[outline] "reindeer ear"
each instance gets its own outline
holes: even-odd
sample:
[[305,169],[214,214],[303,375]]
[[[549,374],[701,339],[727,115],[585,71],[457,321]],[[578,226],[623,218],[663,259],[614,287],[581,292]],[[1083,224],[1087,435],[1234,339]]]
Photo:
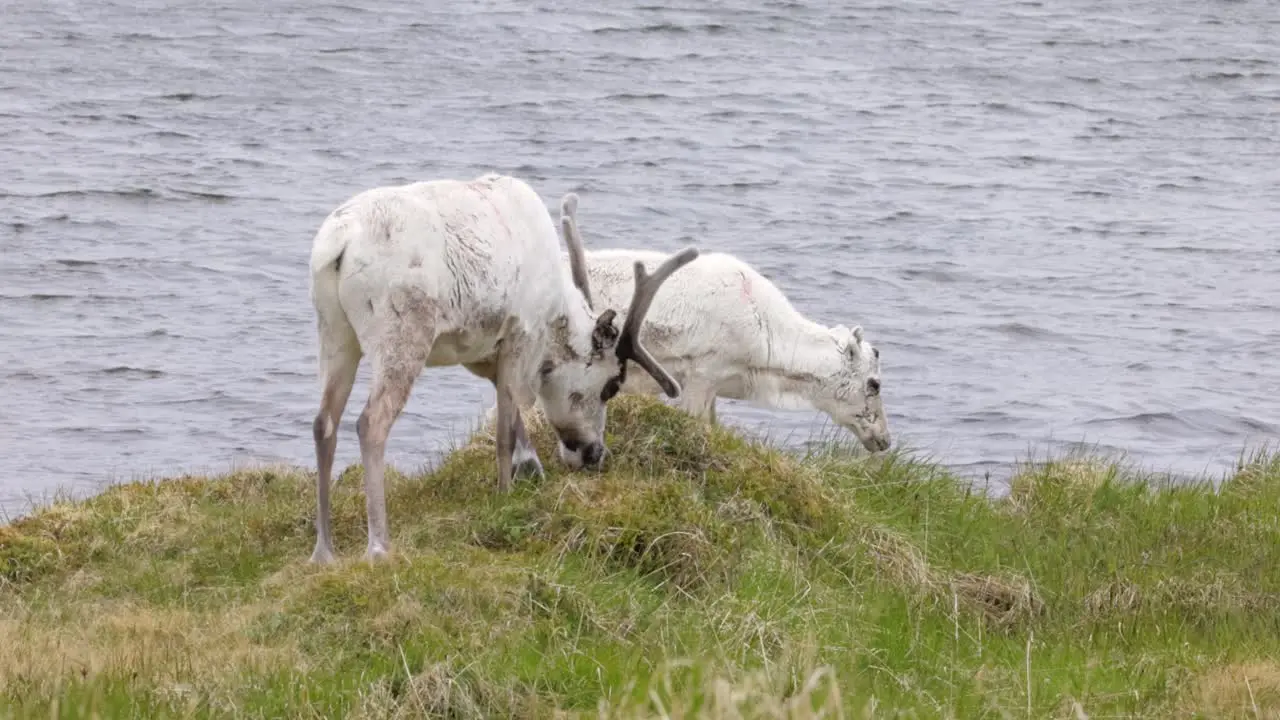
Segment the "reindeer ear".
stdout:
[[862,340],[862,330],[860,326],[855,326],[851,329],[843,325],[837,325],[831,329],[831,333],[840,351],[844,354],[852,358],[857,356]]
[[598,316],[592,335],[592,344],[593,352],[600,353],[616,344],[620,335],[619,330],[615,327],[614,322],[617,312],[612,309],[607,309]]

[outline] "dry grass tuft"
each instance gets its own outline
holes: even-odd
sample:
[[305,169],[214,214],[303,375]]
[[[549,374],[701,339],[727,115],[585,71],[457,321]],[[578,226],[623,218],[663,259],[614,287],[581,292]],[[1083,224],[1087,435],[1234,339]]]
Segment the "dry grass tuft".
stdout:
[[[668,663],[652,680],[643,700],[629,699],[611,706],[602,701],[598,716],[603,719],[630,720],[705,718],[712,720],[762,720],[766,719],[809,720],[835,720],[846,716],[839,683],[835,671],[829,666],[820,667],[804,674],[792,675],[761,670],[737,678],[718,675],[689,682],[678,671],[684,668],[678,663]],[[873,697],[865,709],[874,712],[875,704]]]
[[1095,620],[1117,614],[1132,614],[1143,610],[1176,611],[1190,619],[1209,617],[1225,613],[1276,612],[1280,607],[1280,595],[1249,590],[1239,578],[1231,575],[1199,573],[1190,577],[1172,577],[1162,578],[1146,586],[1128,580],[1118,579],[1108,583],[1087,595],[1083,602],[1087,615]]
[[1213,668],[1199,675],[1189,686],[1189,693],[1184,697],[1182,711],[1199,717],[1222,718],[1280,719],[1280,665],[1272,661],[1259,661]]
[[488,696],[476,681],[462,678],[444,663],[437,663],[405,680],[401,677],[385,678],[373,684],[362,693],[356,706],[349,717],[361,720],[403,720],[423,718],[448,718],[460,720],[477,720],[494,716],[502,708],[493,706],[496,699]]
[[1023,578],[1007,574],[1000,576],[961,572],[954,574],[948,579],[947,584],[961,602],[969,607],[978,609],[988,621],[999,627],[1011,627],[1024,624],[1044,612],[1044,603],[1036,594],[1030,582]]
[[880,526],[870,526],[864,528],[860,539],[867,549],[875,563],[877,570],[886,576],[893,584],[909,589],[928,592],[932,590],[934,583],[933,571],[918,548],[902,535]]
[[948,605],[954,600],[980,613],[984,620],[997,627],[1008,628],[1021,625],[1042,614],[1046,607],[1027,579],[1008,573],[997,575],[963,572],[948,573],[931,567],[920,550],[904,536],[874,524],[863,528],[860,538],[879,572],[893,584],[918,597],[927,597]]
[[1106,584],[1087,595],[1083,602],[1089,616],[1103,616],[1115,613],[1131,613],[1136,611],[1140,608],[1142,601],[1142,591],[1136,584],[1123,580],[1115,580]]
[[1159,580],[1150,594],[1161,605],[1182,610],[1191,614],[1213,614],[1225,612],[1244,612],[1275,611],[1280,603],[1280,598],[1274,595],[1248,591],[1239,578],[1231,576],[1199,574],[1190,578],[1173,577]]
[[30,582],[56,567],[62,556],[61,549],[55,540],[32,532],[26,527],[14,526],[0,526],[0,589],[6,585]]
[[1070,458],[1029,465],[1023,468],[1011,478],[1006,502],[1008,507],[1017,512],[1027,512],[1039,496],[1047,492],[1054,494],[1065,492],[1077,493],[1094,491],[1117,479],[1119,475],[1119,468],[1117,464],[1094,458]]
[[623,643],[634,628],[634,619],[628,616],[620,620],[610,618],[596,606],[595,602],[577,588],[553,582],[535,574],[530,574],[524,593],[525,610],[531,617],[565,621],[574,627],[603,635]]
[[1246,499],[1263,496],[1268,492],[1274,490],[1280,474],[1280,452],[1274,452],[1269,446],[1255,450],[1248,458],[1242,457],[1237,466],[1237,472],[1222,484],[1221,492],[1225,495]]
[[557,547],[560,554],[575,553],[601,561],[608,567],[637,569],[646,577],[656,578],[679,592],[689,594],[707,585],[721,583],[729,576],[733,547],[724,532],[727,528],[686,484],[675,482],[649,482],[637,476],[620,480],[587,479],[560,496],[558,505],[543,527],[543,536]]
[[19,610],[0,620],[0,694],[52,693],[71,676],[87,681],[99,676],[140,680],[161,688],[179,684],[207,692],[243,671],[264,672],[300,666],[301,658],[290,644],[259,645],[250,640],[247,631],[259,615],[254,606],[206,613],[151,607],[129,602],[106,602],[78,605],[50,614]]

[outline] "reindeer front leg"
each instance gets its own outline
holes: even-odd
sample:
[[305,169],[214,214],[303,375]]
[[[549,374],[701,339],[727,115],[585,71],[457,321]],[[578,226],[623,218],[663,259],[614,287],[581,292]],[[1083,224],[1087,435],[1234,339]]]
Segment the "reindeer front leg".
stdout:
[[544,477],[544,470],[539,458],[528,437],[526,428],[518,405],[515,406],[514,413],[513,433],[514,437],[514,449],[512,458],[516,476],[525,475],[540,477]]
[[498,473],[498,485],[501,492],[510,492],[512,485],[512,471],[515,440],[515,418],[519,416],[512,395],[503,374],[500,370],[497,385],[497,413],[495,433]]
[[[528,437],[527,430],[520,411],[521,404],[517,397],[516,388],[509,385],[506,389],[510,402],[510,424],[502,423],[503,392],[498,380],[498,361],[483,363],[465,364],[466,369],[476,376],[484,378],[492,382],[498,394],[498,406],[493,410],[495,422],[495,443],[501,448],[509,449],[511,472],[512,477],[527,476],[543,477],[545,473],[539,458]],[[499,481],[501,486],[502,469],[500,464],[499,471]],[[502,431],[504,424],[507,429]]]
[[716,392],[714,384],[699,377],[684,378],[685,383],[678,404],[681,409],[713,425],[717,423],[715,410]]

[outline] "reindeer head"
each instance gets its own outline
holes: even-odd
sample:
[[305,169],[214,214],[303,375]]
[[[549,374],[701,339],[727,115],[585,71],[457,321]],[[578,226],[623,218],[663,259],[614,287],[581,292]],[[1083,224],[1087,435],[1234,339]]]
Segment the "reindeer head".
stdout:
[[[633,362],[652,376],[670,398],[680,397],[681,389],[677,381],[650,355],[639,339],[644,318],[659,288],[674,272],[698,257],[697,249],[690,247],[672,255],[650,275],[639,261],[634,264],[635,288],[625,322],[620,330],[616,325],[617,311],[608,308],[594,317],[594,322],[577,328],[570,322],[563,324],[551,355],[540,367],[539,397],[543,412],[559,437],[558,455],[569,467],[599,466],[605,453],[604,439],[607,402],[618,393],[626,379],[629,362]],[[561,225],[568,250],[573,281],[593,313],[584,249],[575,218],[577,196],[570,192],[561,202]]]
[[880,352],[864,339],[862,327],[856,326],[851,329],[841,325],[829,330],[840,357],[840,369],[827,382],[815,403],[835,421],[855,434],[867,450],[874,452],[886,450],[892,442],[880,394]]

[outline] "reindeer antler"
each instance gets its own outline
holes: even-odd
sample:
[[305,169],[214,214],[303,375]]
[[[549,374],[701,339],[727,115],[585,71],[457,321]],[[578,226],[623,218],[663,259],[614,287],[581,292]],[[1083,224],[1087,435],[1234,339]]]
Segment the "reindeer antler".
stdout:
[[649,373],[669,397],[676,398],[681,394],[680,385],[652,356],[640,341],[640,331],[645,317],[658,290],[673,273],[699,256],[699,251],[694,247],[688,247],[669,257],[649,276],[641,261],[634,262],[635,288],[630,307],[616,349],[617,357],[622,361],[632,360]]
[[571,192],[563,196],[561,204],[561,228],[568,251],[572,277],[573,281],[585,298],[589,307],[593,306],[586,266],[584,245],[576,223],[576,213],[578,202],[578,196]]

